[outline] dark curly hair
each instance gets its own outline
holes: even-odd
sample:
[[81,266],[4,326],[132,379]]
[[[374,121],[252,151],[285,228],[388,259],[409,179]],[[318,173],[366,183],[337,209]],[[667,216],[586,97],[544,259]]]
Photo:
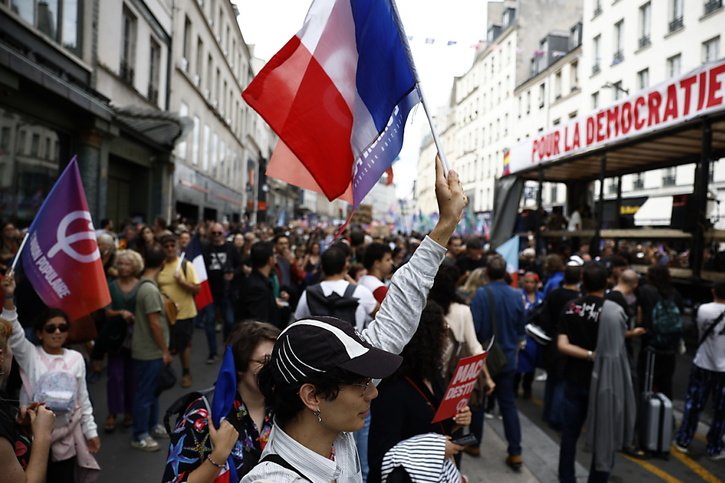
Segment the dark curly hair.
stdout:
[[410,341],[402,351],[403,362],[398,374],[409,374],[422,379],[434,380],[442,374],[442,356],[447,333],[447,326],[444,319],[444,313],[442,307],[430,299],[423,310],[418,328]]
[[437,303],[443,310],[444,314],[448,314],[451,304],[455,302],[460,303],[464,303],[457,294],[456,289],[456,285],[461,275],[460,270],[454,265],[443,264],[439,269],[434,281],[434,283],[429,293],[429,299]]
[[367,378],[340,368],[335,368],[322,373],[316,373],[307,380],[291,384],[283,380],[277,380],[271,366],[276,362],[272,359],[260,371],[258,375],[258,386],[265,399],[266,405],[274,411],[276,422],[284,429],[285,425],[306,408],[299,394],[300,389],[303,384],[309,383],[313,385],[317,394],[324,399],[330,401],[337,399],[341,386],[359,383],[363,383]]

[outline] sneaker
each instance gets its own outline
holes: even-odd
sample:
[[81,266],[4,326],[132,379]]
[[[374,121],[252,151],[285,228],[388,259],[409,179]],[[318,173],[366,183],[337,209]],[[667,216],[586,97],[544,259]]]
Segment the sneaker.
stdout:
[[220,323],[216,323],[215,329],[217,333],[221,333],[222,331],[222,324]]
[[152,428],[150,432],[153,437],[157,439],[168,439],[169,435],[163,425],[159,424],[158,424]]
[[720,452],[710,456],[709,457],[710,460],[715,461],[721,460],[725,459],[725,450],[721,450]]
[[512,469],[517,472],[519,472],[520,471],[523,464],[523,459],[521,455],[509,455],[506,459],[506,464]]
[[210,355],[206,361],[206,364],[210,365],[215,364],[218,360],[218,358],[216,354],[212,355]]
[[191,375],[189,374],[184,374],[182,377],[180,384],[180,387],[185,388],[190,388],[193,384]]
[[687,454],[689,451],[687,447],[679,444],[676,440],[674,443],[673,441],[673,447],[679,452],[685,454]]
[[547,380],[547,374],[546,372],[542,372],[542,373],[536,376],[534,380],[537,382],[542,382]]
[[485,411],[484,414],[485,419],[494,419],[495,417],[495,415],[491,412]]
[[158,451],[160,447],[159,443],[150,436],[146,436],[140,440],[131,440],[131,447],[137,449],[149,452],[153,452]]

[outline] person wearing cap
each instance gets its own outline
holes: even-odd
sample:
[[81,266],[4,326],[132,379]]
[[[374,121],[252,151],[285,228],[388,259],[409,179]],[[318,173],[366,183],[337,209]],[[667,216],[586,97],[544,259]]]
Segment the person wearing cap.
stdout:
[[399,354],[415,332],[436,272],[445,254],[445,247],[459,220],[467,201],[457,174],[451,170],[445,178],[441,161],[436,159],[436,193],[440,214],[438,223],[407,263],[396,272],[391,281],[390,289],[376,317],[360,334],[348,323],[332,318],[315,317],[300,320],[285,328],[275,344],[271,359],[259,373],[259,387],[275,413],[275,423],[260,462],[242,481],[248,483],[259,481],[294,481],[299,480],[361,482],[362,478],[353,432],[361,428],[370,410],[370,403],[377,395],[377,380],[393,374],[403,361]]

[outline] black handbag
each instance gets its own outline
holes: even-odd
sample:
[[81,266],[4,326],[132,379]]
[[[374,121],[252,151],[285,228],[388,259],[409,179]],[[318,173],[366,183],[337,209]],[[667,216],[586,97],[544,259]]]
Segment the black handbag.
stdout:
[[159,375],[159,378],[156,391],[156,396],[160,395],[161,393],[174,387],[177,381],[177,377],[170,363],[169,365],[163,365]]
[[[486,360],[486,366],[491,377],[494,378],[501,373],[508,363],[507,357],[498,343],[496,329],[496,317],[495,302],[490,287],[486,286],[484,288],[486,292],[489,309],[489,317],[491,322],[493,343],[490,348]],[[491,339],[488,339],[486,346],[491,345]]]

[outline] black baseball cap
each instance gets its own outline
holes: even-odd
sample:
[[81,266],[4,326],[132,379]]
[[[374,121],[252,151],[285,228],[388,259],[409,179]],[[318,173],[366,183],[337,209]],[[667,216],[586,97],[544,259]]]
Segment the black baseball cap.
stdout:
[[313,376],[338,367],[358,375],[378,379],[386,377],[394,373],[402,363],[402,357],[375,347],[363,340],[351,324],[333,317],[324,317],[320,316],[298,320],[286,328],[277,338],[270,363],[278,381],[284,381],[289,384],[305,382]]

